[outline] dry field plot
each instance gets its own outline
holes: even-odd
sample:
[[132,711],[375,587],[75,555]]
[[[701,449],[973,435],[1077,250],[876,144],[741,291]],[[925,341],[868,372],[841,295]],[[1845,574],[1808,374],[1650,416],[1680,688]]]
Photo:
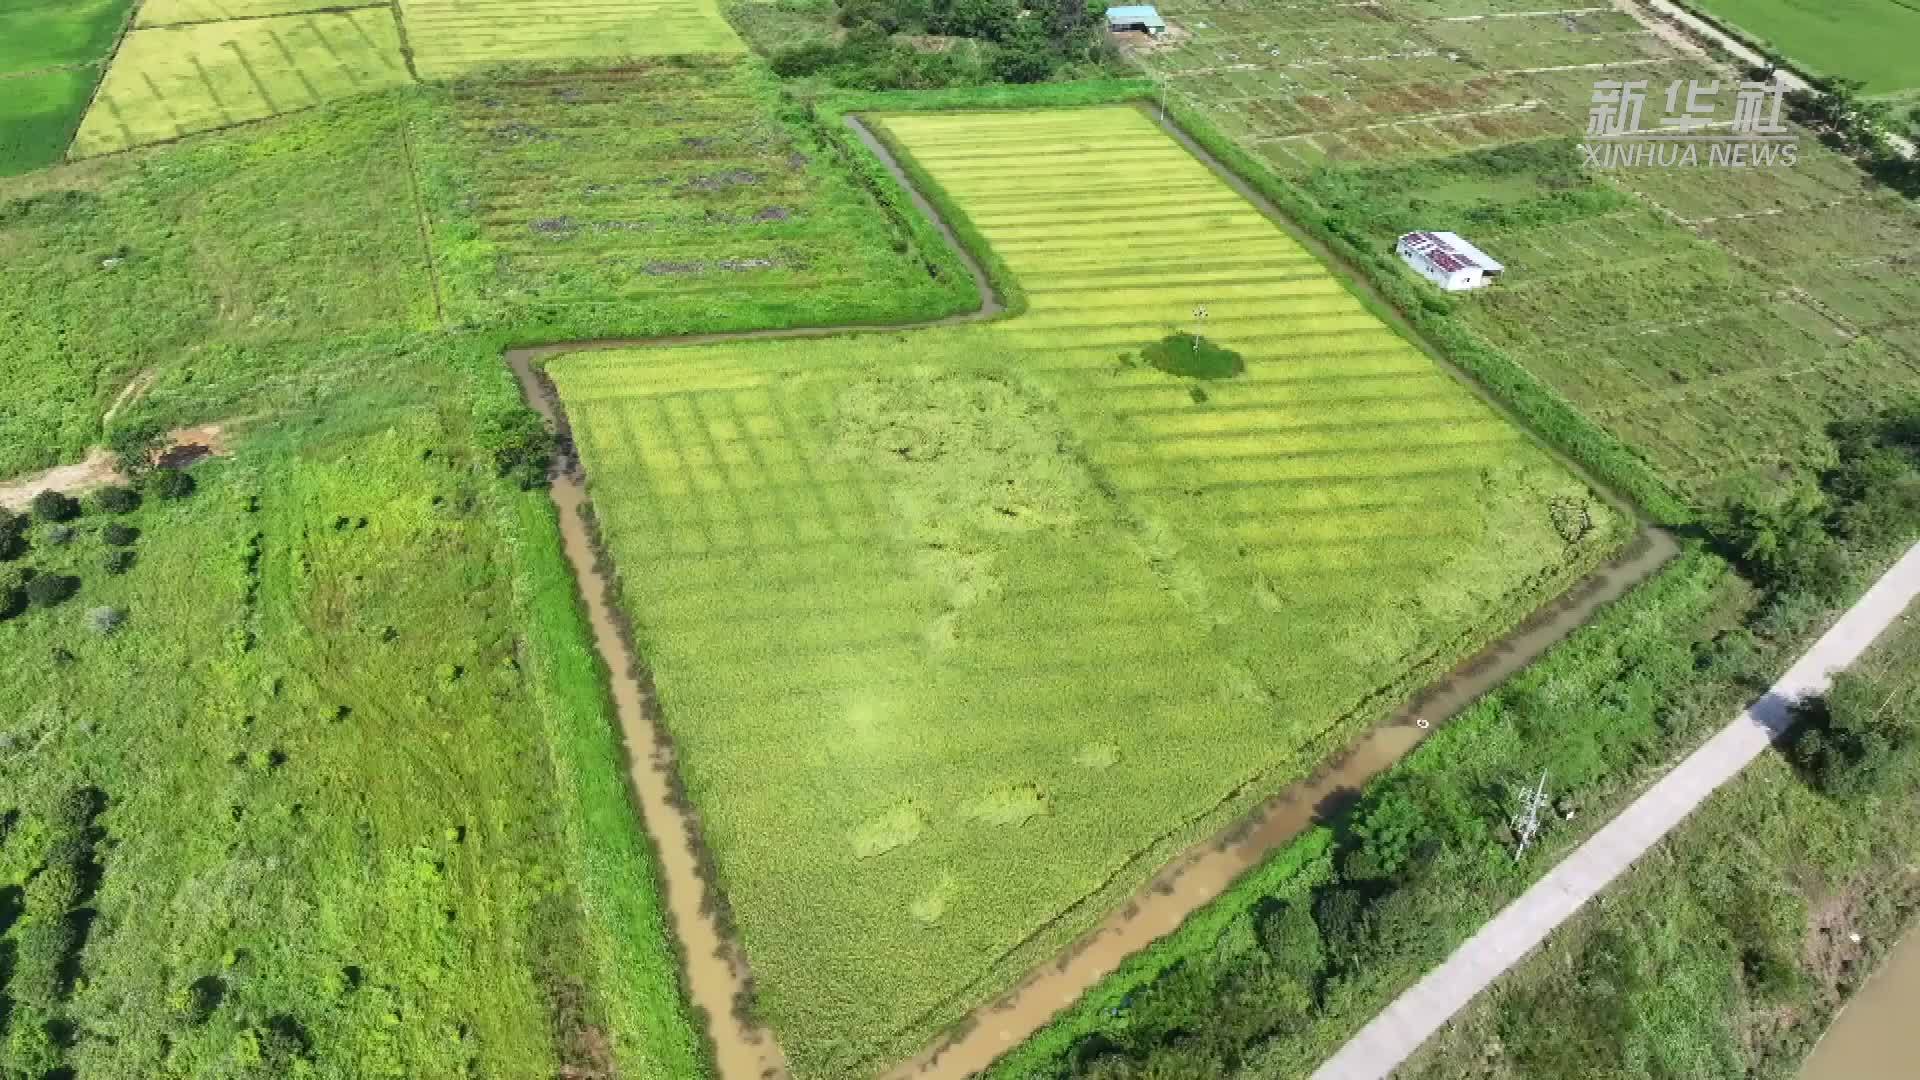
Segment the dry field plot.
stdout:
[[399,0],[417,70],[423,78],[443,78],[501,65],[536,65],[578,60],[744,52],[746,48],[725,20],[714,0]]
[[400,51],[398,30],[390,7],[133,30],[127,35],[73,143],[69,156],[79,158],[108,153],[275,115],[411,81]]
[[[883,123],[973,221],[1031,295],[1030,310],[1003,323],[864,337],[581,354],[553,362],[638,630],[769,1019],[803,1077],[857,1077],[899,1056],[1090,923],[1178,848],[1309,767],[1359,726],[1539,601],[1618,539],[1625,525],[1527,439],[1370,314],[1304,250],[1131,107],[893,117]],[[1139,350],[1192,323],[1204,304],[1206,336],[1244,355],[1244,375],[1200,383],[1139,364]]]
[[1644,455],[1672,487],[1706,501],[1779,463],[1818,461],[1825,452],[1824,426],[1895,390],[1920,386],[1915,310],[1920,310],[1920,217],[1912,205],[1872,188],[1856,168],[1803,138],[1799,167],[1766,169],[1643,169],[1607,174],[1584,170],[1571,144],[1585,129],[1593,83],[1602,78],[1650,80],[1652,119],[1671,80],[1729,78],[1673,51],[1608,6],[1542,13],[1522,0],[1405,0],[1267,9],[1245,4],[1188,6],[1175,1],[1162,9],[1193,37],[1146,58],[1178,94],[1384,252],[1399,232],[1422,227],[1460,230],[1513,268],[1497,289],[1454,301],[1467,322]]

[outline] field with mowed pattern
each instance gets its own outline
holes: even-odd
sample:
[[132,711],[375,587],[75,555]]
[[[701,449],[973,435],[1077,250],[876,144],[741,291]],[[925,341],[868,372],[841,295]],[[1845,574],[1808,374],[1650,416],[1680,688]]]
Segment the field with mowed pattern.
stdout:
[[[906,333],[582,354],[553,361],[633,619],[758,986],[758,1005],[804,1077],[857,1076],[905,1054],[1090,924],[1178,850],[1309,768],[1361,727],[1582,572],[1625,536],[1626,523],[1528,439],[1370,313],[1312,256],[1132,107],[884,117],[885,134],[919,161],[1024,286],[1029,310],[1004,322]],[[1141,364],[1140,350],[1197,323],[1207,338],[1244,356],[1244,375],[1200,382]]]
[[409,82],[393,11],[385,6],[350,10],[140,29],[127,34],[74,140],[68,156],[81,159],[267,117]]
[[401,0],[400,7],[420,77],[442,78],[498,66],[551,64],[564,61],[743,52],[747,49],[722,16],[716,0],[634,0],[627,2],[556,0]]

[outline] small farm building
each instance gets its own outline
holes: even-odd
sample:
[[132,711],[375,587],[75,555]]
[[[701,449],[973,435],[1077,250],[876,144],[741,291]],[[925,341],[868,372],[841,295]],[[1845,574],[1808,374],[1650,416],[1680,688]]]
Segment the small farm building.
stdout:
[[1396,247],[1397,252],[1414,270],[1446,291],[1465,291],[1484,287],[1498,277],[1505,269],[1503,265],[1455,233],[1419,231],[1401,236]]
[[1158,36],[1166,31],[1166,24],[1155,7],[1148,5],[1112,6],[1106,9],[1106,18],[1110,32],[1142,31],[1152,36]]

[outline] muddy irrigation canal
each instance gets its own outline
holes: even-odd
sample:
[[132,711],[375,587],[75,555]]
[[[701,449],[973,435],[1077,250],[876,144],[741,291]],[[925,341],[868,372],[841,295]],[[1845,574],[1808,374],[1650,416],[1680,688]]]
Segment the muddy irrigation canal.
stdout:
[[[1125,905],[915,1058],[887,1074],[898,1080],[943,1080],[976,1075],[1119,967],[1124,959],[1162,937],[1287,843],[1350,803],[1369,780],[1397,762],[1441,724],[1584,624],[1600,609],[1652,575],[1680,550],[1668,534],[1648,527],[1624,553],[1421,694],[1303,782],[1293,785],[1214,838],[1192,848],[1148,880]],[[611,691],[628,756],[632,793],[659,859],[669,917],[682,949],[684,990],[705,1018],[720,1080],[787,1077],[786,1062],[774,1036],[751,1015],[752,981],[747,959],[717,914],[725,907],[707,872],[697,813],[679,794],[674,749],[656,709],[650,679],[613,594],[615,575],[595,526],[584,473],[557,393],[538,365],[552,355],[581,351],[900,331],[992,319],[1004,310],[983,268],[872,131],[851,115],[845,121],[961,256],[982,298],[978,311],[926,322],[880,326],[816,327],[653,338],[581,341],[510,350],[505,356],[527,400],[561,436],[549,483],[569,561],[599,650],[611,675]],[[1247,187],[1208,154],[1195,154],[1244,195]]]

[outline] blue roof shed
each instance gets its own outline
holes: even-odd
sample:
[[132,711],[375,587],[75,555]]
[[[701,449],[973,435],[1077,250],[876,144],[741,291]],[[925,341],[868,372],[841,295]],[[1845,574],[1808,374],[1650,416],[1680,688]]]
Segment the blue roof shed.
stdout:
[[1127,5],[1106,8],[1106,17],[1110,31],[1116,32],[1132,30],[1142,30],[1155,36],[1165,31],[1166,24],[1153,5]]

